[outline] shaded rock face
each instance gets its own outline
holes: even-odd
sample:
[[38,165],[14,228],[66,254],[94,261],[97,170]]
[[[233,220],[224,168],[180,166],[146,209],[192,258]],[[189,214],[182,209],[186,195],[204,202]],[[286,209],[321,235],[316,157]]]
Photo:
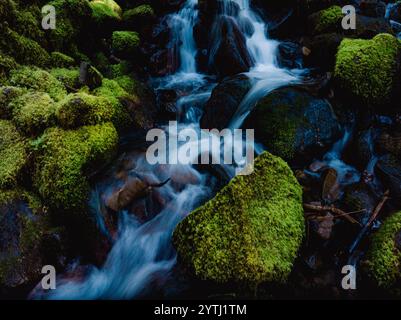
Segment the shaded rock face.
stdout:
[[303,60],[302,49],[299,44],[292,42],[286,41],[288,42],[283,42],[279,44],[278,49],[278,63],[279,67],[284,68],[292,69],[297,68],[301,68]]
[[243,127],[255,129],[255,136],[274,154],[279,156],[288,161],[299,159],[309,159],[323,154],[340,136],[341,132],[338,120],[329,102],[323,99],[316,98],[305,91],[295,88],[279,88],[260,101],[256,106],[246,121]]
[[211,97],[205,106],[204,113],[201,119],[201,128],[206,129],[211,129],[216,128],[220,130],[227,127],[242,101],[252,86],[251,81],[246,75],[239,75],[223,80],[213,91]]
[[401,200],[401,164],[394,156],[390,155],[385,155],[379,159],[375,168],[375,172],[383,183],[385,187],[389,189],[392,196],[396,199]]
[[193,212],[179,224],[174,233],[174,242],[180,257],[186,266],[199,278],[224,283],[232,281],[251,286],[268,281],[281,282],[285,280],[290,272],[304,233],[304,222],[302,204],[302,190],[287,164],[279,158],[265,152],[255,160],[253,174],[246,176],[237,176],[210,201]]

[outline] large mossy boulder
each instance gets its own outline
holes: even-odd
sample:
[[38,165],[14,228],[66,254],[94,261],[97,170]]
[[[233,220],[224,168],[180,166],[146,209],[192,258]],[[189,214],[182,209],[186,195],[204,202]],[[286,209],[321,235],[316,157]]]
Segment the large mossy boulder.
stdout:
[[275,90],[259,101],[244,124],[244,128],[250,128],[255,130],[255,137],[265,145],[273,154],[281,157],[287,161],[307,160],[322,155],[341,136],[341,132],[339,122],[330,104],[327,100],[318,98],[299,88],[293,87],[289,87]]
[[16,186],[22,171],[26,164],[28,156],[26,145],[26,143],[22,136],[18,133],[17,128],[13,125],[11,121],[5,120],[0,120],[0,188],[8,188]]
[[44,265],[48,264],[44,253],[46,245],[45,240],[52,231],[48,226],[44,214],[44,210],[40,201],[35,195],[21,189],[5,190],[0,189],[0,288],[5,288],[9,289],[25,285],[32,285],[42,277],[41,270]]
[[138,33],[133,31],[115,31],[112,35],[112,48],[115,55],[119,57],[128,59],[133,57],[137,51],[140,43],[140,39]]
[[336,56],[335,74],[335,78],[338,90],[338,94],[348,97],[362,105],[374,106],[383,105],[390,102],[393,97],[397,94],[399,87],[399,60],[401,46],[399,41],[393,36],[389,34],[379,34],[370,40],[354,39],[344,39],[341,43]]
[[302,203],[302,191],[291,170],[283,160],[265,152],[254,161],[254,172],[250,175],[236,177],[211,200],[191,213],[179,224],[174,233],[174,244],[182,261],[198,278],[224,283],[234,282],[253,286],[263,282],[272,281],[280,282],[285,281],[290,272],[303,238],[304,232],[304,223]]
[[397,292],[401,294],[400,286],[401,282],[401,212],[397,212],[385,220],[380,228],[373,236],[372,242],[367,254],[366,261],[366,269],[368,274],[377,286]]
[[344,15],[340,6],[335,5],[323,10],[317,12],[311,15],[308,19],[309,25],[309,29],[312,34],[317,34],[335,32],[341,30],[341,20],[343,19]]
[[29,136],[33,136],[41,133],[47,128],[56,125],[56,119],[55,115],[57,108],[57,106],[53,99],[47,93],[39,92],[29,92],[14,100],[10,105],[13,115],[13,120],[17,127],[24,133]]
[[50,97],[56,101],[62,100],[66,96],[67,92],[63,84],[59,81],[52,75],[46,71],[36,67],[23,66],[11,72],[10,80],[9,81],[11,85],[24,88],[42,92],[48,93]]
[[82,127],[76,130],[63,130],[59,128],[49,128],[35,143],[37,161],[34,176],[34,185],[42,197],[50,207],[73,212],[79,214],[86,209],[90,189],[88,181],[86,177],[100,167],[108,163],[114,156],[117,148],[118,140],[117,131],[111,123],[106,123],[99,125]]

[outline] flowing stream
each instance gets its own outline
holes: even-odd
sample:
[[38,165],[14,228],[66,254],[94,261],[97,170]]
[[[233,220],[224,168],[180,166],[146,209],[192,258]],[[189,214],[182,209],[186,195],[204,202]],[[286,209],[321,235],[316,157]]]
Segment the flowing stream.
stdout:
[[[163,287],[176,262],[176,254],[171,242],[172,234],[176,226],[186,215],[213,196],[213,179],[209,174],[200,172],[190,165],[178,165],[152,166],[147,163],[143,153],[138,153],[135,157],[135,172],[154,181],[161,182],[167,178],[185,175],[191,177],[191,183],[183,183],[180,188],[173,188],[170,183],[161,188],[159,192],[164,200],[163,209],[154,217],[143,224],[134,216],[125,211],[119,212],[119,227],[114,244],[102,268],[91,267],[81,279],[72,279],[67,276],[58,277],[57,290],[44,293],[37,290],[32,293],[34,298],[57,299],[131,299],[145,296],[154,290]],[[177,105],[182,114],[180,118],[179,128],[194,128],[200,132],[199,121],[202,111],[202,106],[208,99],[215,85],[204,75],[197,72],[196,59],[197,49],[193,34],[193,29],[198,17],[197,0],[187,0],[179,12],[169,17],[172,28],[172,40],[179,48],[181,65],[175,74],[154,81],[156,89],[185,89],[186,94],[178,100]],[[253,80],[253,86],[241,104],[230,124],[230,128],[240,128],[241,124],[257,101],[273,89],[292,83],[299,82],[301,70],[290,70],[279,68],[276,59],[278,42],[270,39],[266,36],[267,25],[251,7],[249,0],[234,0],[241,8],[236,22],[240,25],[245,19],[252,24],[254,32],[246,35],[246,44],[254,65],[247,74]],[[102,194],[111,193],[111,185],[99,184],[94,191],[94,199],[100,199]],[[105,230],[99,211],[99,201],[94,201],[99,225]],[[234,177],[233,165],[223,165],[230,178]],[[228,10],[230,1],[224,0],[224,10]]]

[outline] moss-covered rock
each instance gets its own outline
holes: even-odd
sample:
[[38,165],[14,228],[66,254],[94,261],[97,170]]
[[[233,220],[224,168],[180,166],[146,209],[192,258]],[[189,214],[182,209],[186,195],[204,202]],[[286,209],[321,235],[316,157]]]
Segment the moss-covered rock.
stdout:
[[17,98],[21,96],[26,93],[27,90],[23,88],[8,86],[3,86],[5,87],[0,87],[0,119],[11,119],[12,117],[12,106],[10,106],[11,102],[12,102]]
[[53,100],[57,101],[63,99],[67,92],[63,84],[48,72],[39,68],[33,67],[23,66],[11,72],[10,84],[34,90],[48,93]]
[[6,84],[7,80],[9,76],[10,71],[16,68],[17,68],[17,64],[13,58],[11,57],[5,56],[0,53],[0,84]]
[[134,28],[134,30],[139,30],[143,29],[144,26],[147,26],[152,24],[156,17],[155,13],[153,9],[150,5],[146,4],[144,4],[139,6],[132,9],[130,9],[124,12],[123,16],[123,20],[125,24],[128,28]]
[[312,34],[319,34],[323,33],[334,32],[341,29],[341,20],[343,19],[344,15],[340,6],[335,5],[323,10],[313,14],[309,18],[309,27]]
[[76,130],[63,130],[59,128],[52,128],[47,130],[38,140],[36,144],[37,154],[37,161],[34,176],[34,185],[42,197],[52,208],[69,211],[78,214],[83,213],[86,209],[90,188],[86,176],[98,167],[107,164],[114,156],[117,148],[118,140],[118,136],[115,127],[110,123],[106,123],[99,125],[82,127]]
[[397,77],[398,71],[398,65],[397,60],[400,53],[400,43],[394,36],[387,34],[380,34],[370,40],[354,39],[344,39],[341,43],[336,56],[335,74],[335,78],[339,93],[348,96],[362,104],[371,105],[383,105],[389,102],[397,90],[398,86],[398,81]]
[[367,254],[366,269],[369,275],[380,288],[393,289],[397,283],[398,292],[401,279],[401,212],[399,212],[394,214],[385,220],[380,228],[373,236],[371,245]]
[[82,92],[68,95],[60,104],[60,106],[57,111],[57,117],[58,121],[63,128],[69,129],[79,127],[85,125],[93,125],[113,120],[115,111],[116,111],[107,98],[92,95]]
[[47,66],[49,62],[50,57],[46,50],[44,49],[35,41],[19,34],[15,31],[7,27],[2,32],[2,36],[0,39],[0,50],[4,53],[8,55],[13,57],[17,62],[23,64],[36,65],[42,67]]
[[94,20],[101,23],[108,20],[120,20],[122,16],[122,10],[119,5],[115,1],[111,0],[94,0],[90,2],[90,6],[92,9],[92,16]]
[[323,99],[317,98],[302,89],[290,87],[277,89],[270,93],[264,98],[259,101],[244,124],[244,127],[254,129],[256,138],[264,144],[272,154],[282,157],[285,161],[308,160],[320,156],[338,140],[341,134],[339,122],[329,102]]
[[59,81],[63,84],[67,91],[74,91],[79,89],[82,85],[80,82],[80,74],[78,69],[56,68],[49,70],[49,73],[53,76]]
[[71,67],[75,65],[75,60],[71,57],[60,52],[59,52],[56,51],[51,53],[51,63],[53,67],[60,68],[66,68]]
[[302,190],[287,164],[279,158],[265,152],[255,160],[253,174],[245,176],[237,176],[210,201],[193,212],[180,223],[174,233],[174,244],[182,261],[200,278],[225,283],[232,281],[252,285],[267,281],[285,281],[290,272],[304,235],[304,223],[302,203]]
[[21,189],[7,190],[0,190],[0,287],[13,288],[18,286],[30,284],[31,285],[41,277],[41,268],[47,263],[42,258],[42,241],[45,235],[50,232],[44,219],[43,208],[40,201],[36,196]]
[[140,40],[138,33],[130,31],[115,31],[112,35],[112,48],[115,54],[123,58],[127,58],[131,57],[137,52]]
[[5,120],[0,120],[0,188],[7,188],[16,186],[22,171],[26,164],[28,157],[26,150],[26,144],[24,140],[18,132],[16,127],[12,123],[11,121]]
[[33,136],[39,134],[45,130],[46,128],[54,126],[56,122],[56,115],[57,106],[54,100],[47,93],[41,92],[29,92],[17,98],[11,103],[10,108],[13,114],[13,120],[18,128],[27,135]]

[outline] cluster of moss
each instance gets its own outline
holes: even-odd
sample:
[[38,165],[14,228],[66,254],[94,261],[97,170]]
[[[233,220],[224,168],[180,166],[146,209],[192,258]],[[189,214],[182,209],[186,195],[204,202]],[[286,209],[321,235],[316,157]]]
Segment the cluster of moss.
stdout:
[[51,53],[51,65],[54,67],[60,68],[64,68],[73,67],[75,64],[75,60],[71,57],[60,52],[59,52],[56,51]]
[[339,6],[332,6],[328,8],[320,11],[311,16],[312,32],[313,34],[317,34],[329,32],[333,32],[341,28],[341,21],[344,16],[342,12],[342,8]]
[[12,117],[12,106],[11,104],[13,100],[21,96],[27,92],[27,90],[22,88],[9,86],[3,86],[5,87],[0,87],[0,119],[11,119]]
[[136,52],[139,46],[140,40],[138,33],[133,31],[115,31],[112,35],[112,48],[116,55],[126,58],[128,58]]
[[237,176],[210,201],[193,212],[179,224],[174,233],[174,244],[182,260],[200,278],[224,283],[232,281],[252,285],[267,281],[285,281],[290,272],[304,235],[304,223],[302,203],[302,191],[291,170],[283,160],[265,152],[254,161],[254,171],[251,175],[243,176]]
[[85,126],[75,130],[65,130],[58,128],[50,128],[37,140],[36,147],[39,153],[34,174],[34,185],[41,195],[48,203],[51,207],[74,212],[81,213],[86,207],[89,195],[89,184],[86,178],[87,170],[106,163],[111,160],[114,155],[117,148],[118,136],[114,126],[110,123],[100,124],[102,125],[90,126]]
[[78,90],[81,86],[80,79],[80,73],[78,69],[56,68],[49,70],[49,73],[64,85],[67,90]]
[[385,220],[380,228],[373,237],[371,245],[367,254],[366,266],[368,273],[378,286],[388,289],[393,288],[398,283],[399,285],[401,278],[401,212],[399,212],[394,214]]
[[357,39],[344,39],[341,43],[336,56],[335,77],[338,88],[360,102],[369,105],[381,105],[387,103],[393,96],[397,84],[398,60],[401,48],[400,43],[395,37],[389,34],[380,34],[369,40]]
[[6,83],[9,76],[10,71],[16,68],[17,68],[17,64],[15,60],[12,58],[7,56],[3,56],[0,52],[0,84],[4,84]]
[[10,120],[0,120],[0,164],[1,162],[0,171],[0,188],[7,188],[16,186],[22,171],[28,160],[28,155],[26,149],[26,143],[23,138],[18,132],[16,128]]
[[135,20],[136,18],[143,17],[154,17],[155,15],[155,13],[153,9],[150,5],[146,4],[142,4],[144,5],[141,5],[132,9],[130,9],[124,12],[123,17],[124,20]]
[[92,9],[92,16],[96,22],[103,22],[109,20],[114,20],[112,19],[120,20],[122,15],[122,10],[119,5],[115,1],[111,0],[94,0],[90,2],[90,6]]
[[11,104],[12,114],[13,112],[13,120],[17,127],[27,135],[36,135],[42,132],[47,128],[55,125],[56,120],[55,115],[57,108],[57,106],[53,99],[47,93],[41,92],[29,92],[14,100]]
[[12,70],[9,82],[14,86],[18,86],[20,87],[47,93],[49,94],[51,98],[57,101],[61,100],[67,93],[65,87],[53,76],[48,72],[44,70],[34,67],[23,66],[13,71]]
[[57,111],[57,118],[59,123],[62,127],[67,129],[74,128],[86,125],[92,125],[111,121],[114,116],[114,109],[106,98],[92,95],[82,92],[77,93],[68,95],[60,104],[60,106]]

